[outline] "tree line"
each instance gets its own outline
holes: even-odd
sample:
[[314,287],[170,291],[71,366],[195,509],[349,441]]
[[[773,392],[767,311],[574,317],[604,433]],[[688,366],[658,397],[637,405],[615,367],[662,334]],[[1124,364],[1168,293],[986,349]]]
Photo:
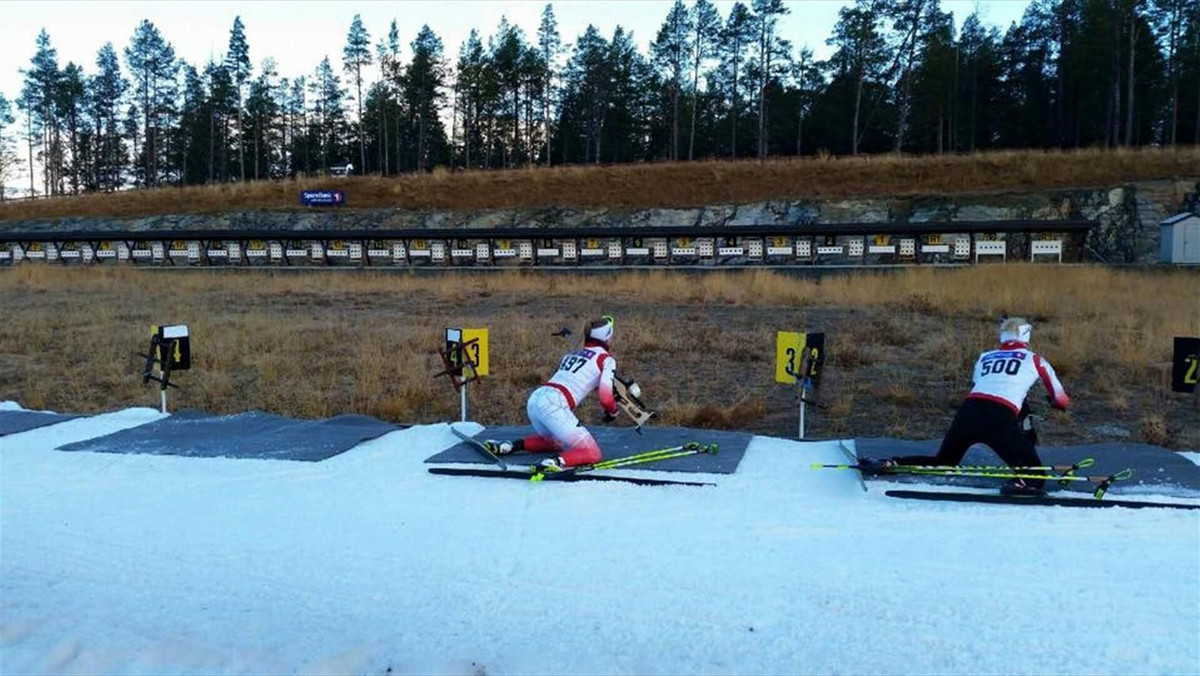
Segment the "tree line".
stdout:
[[72,62],[60,65],[49,33],[40,31],[17,99],[0,96],[0,178],[19,162],[31,166],[28,193],[45,195],[314,175],[348,162],[358,173],[393,174],[438,168],[469,169],[830,154],[967,152],[985,149],[1143,146],[1200,143],[1200,0],[1037,0],[1004,32],[970,15],[958,25],[936,0],[858,0],[842,8],[827,43],[832,49],[829,60],[816,60],[810,47],[793,45],[778,29],[780,17],[805,6],[769,0],[735,3],[725,17],[707,0],[675,1],[645,54],[621,26],[607,37],[590,24],[571,44],[564,44],[550,3],[532,35],[503,19],[487,37],[474,29],[452,57],[431,27],[422,26],[405,46],[396,20],[376,39],[355,14],[339,61],[325,56],[311,73],[285,78],[269,56],[255,66],[241,17],[233,19],[225,55],[202,64],[187,63],[152,22],[141,21],[123,50],[106,43],[88,70]]

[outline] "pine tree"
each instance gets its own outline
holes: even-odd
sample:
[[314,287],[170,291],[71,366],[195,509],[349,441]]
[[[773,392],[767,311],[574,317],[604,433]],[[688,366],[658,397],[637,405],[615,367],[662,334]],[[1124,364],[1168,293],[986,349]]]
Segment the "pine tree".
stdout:
[[838,48],[831,60],[842,76],[851,78],[854,86],[854,99],[851,131],[851,154],[858,154],[862,129],[860,125],[864,89],[869,78],[877,77],[888,57],[884,40],[878,29],[878,13],[868,0],[859,0],[854,7],[843,7],[839,12],[839,21],[835,26],[833,36],[828,39],[827,43]]
[[718,55],[721,24],[721,18],[715,6],[708,0],[697,0],[691,9],[692,35],[692,99],[688,151],[688,159],[693,161],[695,154],[695,145],[696,127],[700,104],[699,77],[702,65],[705,60]]
[[667,75],[667,79],[670,84],[671,102],[671,133],[670,160],[679,160],[679,135],[680,99],[683,82],[683,74],[687,64],[691,45],[692,18],[681,0],[675,0],[655,40],[650,46],[657,67]]
[[236,116],[237,101],[236,86],[228,68],[224,63],[210,61],[205,68],[204,76],[207,81],[209,97],[208,106],[209,141],[207,150],[209,182],[227,182],[232,175],[229,128],[231,117]]
[[36,140],[38,149],[37,156],[42,165],[43,195],[57,194],[57,175],[60,167],[56,165],[54,154],[58,124],[55,115],[55,98],[61,73],[57,63],[57,51],[51,44],[49,34],[43,29],[36,38],[35,50],[30,69],[22,72],[25,76],[22,92],[17,104],[27,116],[27,140],[29,151],[30,195],[36,195],[34,184],[34,145]]
[[803,153],[804,125],[805,119],[811,110],[821,79],[820,71],[816,64],[812,50],[807,47],[802,47],[792,63],[791,75],[796,88],[796,111],[797,119],[795,153],[798,157]]
[[161,129],[164,116],[169,113],[174,93],[173,86],[178,66],[172,45],[164,40],[156,27],[147,20],[143,20],[136,29],[130,44],[125,51],[126,60],[135,84],[144,120],[142,138],[142,156],[139,166],[142,186],[154,186],[159,184],[159,157],[163,150],[161,146]]
[[303,75],[292,80],[288,94],[287,103],[291,142],[289,153],[290,162],[289,167],[289,176],[294,177],[302,173],[309,173],[313,172],[312,159],[312,135],[308,117],[308,109],[306,97],[307,85],[307,78]]
[[779,16],[789,13],[789,9],[784,5],[782,0],[754,0],[754,10],[757,16],[757,26],[759,34],[759,65],[757,154],[760,159],[765,158],[768,152],[767,123],[767,87],[771,81],[772,65],[776,54],[774,30]]
[[345,93],[338,78],[332,68],[329,58],[325,57],[318,66],[309,85],[313,94],[312,100],[314,119],[315,146],[318,151],[321,169],[326,170],[330,165],[331,160],[342,157],[343,150],[342,133],[345,122],[345,112],[343,106]]
[[728,102],[728,116],[731,130],[730,157],[738,157],[738,133],[740,124],[742,73],[745,66],[745,52],[754,35],[754,18],[746,6],[740,2],[736,2],[732,7],[721,35],[723,45],[721,70]]
[[[917,62],[905,77],[910,80],[909,101],[910,123],[904,125],[904,142],[919,151],[942,153],[948,148],[947,131],[955,100],[954,87],[958,54],[954,38],[953,16],[941,12],[936,2],[932,2],[926,13],[925,26],[916,36]],[[897,139],[902,129],[897,124]],[[899,117],[905,114],[901,109]]]
[[521,30],[502,17],[491,47],[489,58],[492,69],[496,76],[501,89],[500,96],[504,110],[498,115],[502,127],[512,130],[501,135],[500,145],[502,149],[504,167],[510,167],[519,163],[522,151],[520,136],[520,99],[522,79],[521,59],[525,49],[524,38]]
[[1166,143],[1171,144],[1177,143],[1180,120],[1179,116],[1180,104],[1180,72],[1182,64],[1181,56],[1185,53],[1185,46],[1183,42],[1189,14],[1200,17],[1200,4],[1195,0],[1153,0],[1151,11],[1151,15],[1157,37],[1162,41],[1166,51],[1167,77],[1170,101],[1169,112],[1165,117]]
[[993,28],[985,27],[977,14],[973,13],[964,22],[959,39],[960,71],[957,109],[962,111],[955,134],[956,140],[966,136],[966,146],[958,148],[972,153],[979,146],[991,146],[998,126],[997,109],[997,97],[1000,90],[1000,65],[998,49],[998,32]]
[[[654,88],[646,87],[645,83],[654,76],[652,68],[637,50],[631,34],[618,25],[608,46],[605,59],[608,73],[608,90],[604,113],[605,160],[614,163],[636,161],[648,159],[648,149],[645,143],[649,103]],[[597,148],[597,160],[601,159]]]
[[372,63],[372,57],[370,49],[370,37],[362,22],[360,14],[355,14],[347,36],[347,42],[343,50],[343,67],[346,72],[353,74],[356,87],[356,101],[358,109],[358,137],[360,148],[360,171],[365,171],[365,139],[363,127],[362,84],[362,67]]
[[908,133],[914,73],[918,65],[919,47],[925,36],[926,24],[929,19],[929,5],[936,5],[936,0],[897,0],[888,7],[886,16],[893,20],[893,28],[899,40],[896,50],[896,59],[899,72],[899,79],[896,89],[896,101],[898,111],[893,150],[898,153],[902,151]]
[[126,166],[126,159],[119,113],[120,106],[129,84],[121,74],[119,58],[112,43],[107,43],[98,51],[95,63],[98,72],[88,81],[90,115],[95,126],[93,159],[94,163],[94,185],[97,190],[114,191],[121,187]]
[[478,125],[482,106],[481,96],[483,75],[487,62],[482,43],[476,30],[472,29],[467,38],[460,47],[458,60],[456,66],[456,96],[458,101],[456,106],[460,112],[462,123],[461,141],[464,168],[469,169],[473,168],[473,157],[478,164],[478,154],[472,152],[477,148],[482,148]]
[[272,169],[275,164],[272,150],[274,146],[273,130],[279,108],[274,96],[275,85],[273,81],[277,74],[274,59],[268,57],[263,63],[258,77],[251,83],[245,106],[249,121],[249,130],[252,141],[253,179],[269,178],[276,174]]
[[81,177],[84,167],[85,155],[82,144],[84,130],[82,126],[85,106],[86,84],[82,68],[73,62],[68,62],[62,71],[55,94],[55,105],[64,126],[67,138],[66,147],[69,158],[62,170],[64,176],[68,175],[72,194],[78,194],[82,183]]
[[416,131],[415,158],[415,167],[418,172],[431,168],[431,161],[440,163],[448,160],[445,131],[439,113],[445,97],[445,68],[442,41],[426,24],[420,31],[410,46],[413,55],[406,71],[404,103],[410,115],[410,128]]
[[544,163],[549,167],[551,163],[550,145],[551,141],[551,103],[553,99],[553,87],[556,62],[562,46],[552,5],[546,4],[543,10],[537,36],[537,47],[540,60],[542,126]]
[[207,174],[207,151],[209,147],[210,120],[208,108],[210,104],[201,74],[191,64],[181,63],[183,81],[182,104],[180,110],[180,125],[181,139],[178,150],[180,155],[180,179],[183,186],[203,183]]
[[573,157],[584,163],[599,161],[607,109],[611,86],[610,65],[607,59],[609,46],[593,25],[589,24],[582,35],[578,37],[564,73],[564,84],[559,118],[560,140],[564,163]]
[[245,159],[245,140],[243,110],[243,88],[251,73],[251,64],[248,45],[244,32],[244,26],[239,16],[236,16],[231,30],[226,58],[226,67],[235,85],[236,91],[237,124],[238,128],[238,150],[240,178],[243,182],[246,178]]
[[404,71],[400,55],[400,39],[396,22],[394,19],[390,25],[386,41],[387,60],[383,67],[383,75],[388,83],[391,94],[395,100],[395,130],[392,134],[393,140],[396,171],[401,171],[401,150],[402,146],[401,131],[402,118],[401,101],[401,93],[403,89]]

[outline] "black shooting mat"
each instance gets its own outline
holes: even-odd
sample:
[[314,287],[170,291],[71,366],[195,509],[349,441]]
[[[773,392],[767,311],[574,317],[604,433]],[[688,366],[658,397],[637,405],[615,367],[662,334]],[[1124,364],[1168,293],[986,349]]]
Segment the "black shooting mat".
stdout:
[[[1045,465],[1069,465],[1085,457],[1095,458],[1095,464],[1076,473],[1089,476],[1108,476],[1129,467],[1134,475],[1128,480],[1115,482],[1109,490],[1117,492],[1127,488],[1168,486],[1200,491],[1200,467],[1173,451],[1155,445],[1121,442],[1109,442],[1096,444],[1049,447],[1037,446],[1037,452]],[[906,455],[935,455],[940,445],[940,440],[917,441],[871,438],[854,440],[859,458],[877,460]],[[940,483],[969,486],[996,487],[1001,480],[981,478],[918,477],[887,474],[886,479],[901,482]],[[1005,465],[986,445],[976,444],[969,449],[961,465]],[[1095,485],[1087,482],[1070,482],[1067,490],[1091,492]],[[1047,482],[1047,488],[1057,488],[1057,483]]]
[[367,416],[344,415],[322,420],[297,420],[256,411],[224,416],[212,415],[193,410],[182,410],[166,418],[104,436],[60,446],[57,450],[117,453],[136,453],[198,457],[216,457],[311,461],[320,461],[341,453],[360,443],[402,428]]
[[[643,427],[641,436],[632,428],[595,426],[587,426],[601,448],[605,461],[694,441],[702,444],[717,443],[719,448],[717,454],[701,454],[631,466],[624,469],[731,474],[736,470],[753,435],[746,433],[673,427]],[[467,442],[461,442],[426,459],[425,463],[487,463],[485,459]],[[527,426],[499,426],[488,428],[474,437],[480,440],[514,440],[535,434],[534,428]],[[513,465],[530,464],[549,455],[544,453],[534,454],[521,452],[505,456],[504,460]]]
[[68,415],[34,411],[0,411],[0,436],[14,434],[55,424],[82,416],[66,414]]

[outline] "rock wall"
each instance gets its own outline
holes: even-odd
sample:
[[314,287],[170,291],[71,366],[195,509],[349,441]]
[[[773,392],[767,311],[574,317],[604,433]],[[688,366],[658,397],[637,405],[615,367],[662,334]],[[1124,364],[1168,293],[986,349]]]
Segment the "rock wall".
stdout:
[[1135,183],[1107,188],[975,195],[869,198],[838,200],[784,200],[745,204],[678,208],[625,209],[548,207],[502,209],[473,212],[428,212],[397,209],[323,209],[284,211],[245,211],[216,214],[189,214],[120,219],[74,217],[52,221],[0,221],[0,233],[58,230],[100,231],[239,230],[356,230],[401,229],[605,227],[636,225],[698,227],[719,225],[828,224],[843,222],[890,223],[1034,219],[1041,220],[1081,218],[1097,222],[1084,245],[1090,258],[1109,263],[1157,262],[1159,254],[1160,220],[1180,211],[1197,209],[1200,204],[1200,177]]

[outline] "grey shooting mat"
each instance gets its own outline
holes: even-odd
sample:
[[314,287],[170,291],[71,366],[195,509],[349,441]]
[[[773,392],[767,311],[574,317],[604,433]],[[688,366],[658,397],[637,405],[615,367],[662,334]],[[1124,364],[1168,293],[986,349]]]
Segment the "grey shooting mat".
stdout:
[[[652,450],[679,445],[693,441],[703,444],[718,443],[717,454],[701,454],[631,466],[624,469],[731,474],[736,470],[753,435],[746,433],[673,427],[642,427],[642,435],[638,435],[633,428],[595,426],[587,426],[601,448],[605,460],[617,459]],[[461,442],[426,459],[425,463],[487,463],[484,458],[466,442]],[[513,440],[536,434],[532,427],[503,426],[488,428],[474,438],[481,440]],[[515,465],[531,464],[549,455],[544,453],[534,454],[521,452],[506,456],[505,461]]]
[[57,450],[117,453],[135,453],[197,457],[216,457],[311,461],[320,461],[339,454],[360,443],[402,428],[367,416],[347,415],[316,421],[297,420],[255,411],[231,415],[217,416],[193,410],[183,410],[163,419],[104,436],[60,446]]
[[[1168,486],[1200,491],[1200,467],[1171,450],[1147,444],[1119,442],[1037,448],[1040,459],[1047,465],[1069,465],[1085,457],[1095,458],[1095,464],[1076,473],[1091,476],[1108,476],[1129,467],[1134,471],[1130,479],[1114,483],[1110,489],[1114,494],[1130,488]],[[917,441],[872,438],[855,440],[858,457],[876,460],[905,455],[935,455],[940,445],[940,440]],[[887,479],[902,482],[940,483],[970,486],[996,487],[998,479],[895,476],[888,475]],[[961,464],[967,465],[1001,465],[1005,464],[986,445],[976,444],[969,449]],[[1087,482],[1070,482],[1066,490],[1092,492],[1094,485]],[[1047,489],[1058,489],[1057,483],[1047,482]]]
[[67,415],[35,411],[0,411],[0,436],[18,433],[70,420],[81,416],[75,415]]

